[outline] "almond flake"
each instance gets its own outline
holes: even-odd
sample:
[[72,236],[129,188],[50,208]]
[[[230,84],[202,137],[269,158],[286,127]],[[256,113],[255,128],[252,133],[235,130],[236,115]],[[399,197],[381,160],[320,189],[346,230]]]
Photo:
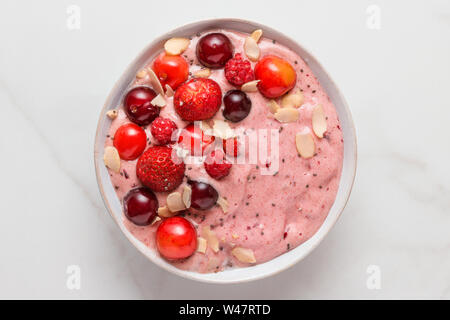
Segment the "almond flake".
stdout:
[[157,76],[153,70],[152,69],[148,69],[148,73],[150,78],[150,82],[152,86],[159,94],[164,95],[164,91],[160,82]]
[[136,78],[141,79],[146,77],[147,75],[147,71],[143,69],[144,70],[140,70],[136,75]]
[[320,138],[323,138],[323,134],[326,132],[327,128],[327,124],[324,112],[322,105],[317,105],[313,108],[312,119],[312,124],[313,130],[316,136]]
[[239,235],[233,233],[232,236],[233,239],[238,239],[239,237]]
[[253,31],[250,37],[254,39],[256,43],[257,42],[258,42],[262,36],[263,32],[261,29],[256,29],[258,30]]
[[184,203],[183,202],[181,194],[178,192],[173,192],[167,196],[167,205],[168,209],[172,212],[175,212],[180,211],[186,209],[186,207]]
[[236,247],[232,249],[231,252],[240,262],[247,263],[255,263],[256,261],[255,257],[254,256],[253,250],[240,247]]
[[241,86],[241,90],[245,92],[256,92],[258,90],[257,85],[260,80],[255,80],[248,82],[244,84]]
[[172,212],[165,206],[158,208],[158,214],[160,217],[167,218],[171,217],[176,215],[177,214]]
[[206,240],[207,240],[208,244],[213,251],[217,253],[219,250],[219,242],[214,232],[214,231],[211,230],[209,226],[205,226],[204,228],[203,226],[203,233],[202,233]]
[[212,131],[213,135],[222,139],[227,139],[235,136],[233,129],[232,129],[226,121],[216,119],[215,121],[214,119],[214,123]]
[[244,50],[247,57],[252,61],[256,61],[259,59],[260,55],[260,50],[257,43],[254,38],[250,37],[247,37],[244,43]]
[[191,187],[187,186],[184,186],[183,194],[182,195],[182,199],[184,204],[188,209],[191,205],[191,199],[192,191]]
[[217,204],[221,207],[224,213],[227,213],[229,208],[228,203],[228,201],[222,197],[219,196],[218,201],[217,199]]
[[187,49],[190,43],[190,40],[185,38],[172,38],[168,40],[167,40],[164,45],[165,51],[170,55],[179,55]]
[[118,152],[116,148],[111,146],[109,146],[105,148],[104,153],[104,161],[105,165],[113,171],[119,174],[121,162],[120,161],[120,157]]
[[193,74],[195,78],[208,78],[211,74],[211,70],[207,68],[204,68],[199,70]]
[[159,216],[156,216],[154,220],[152,221],[151,225],[153,225],[162,220],[161,219]]
[[118,111],[116,110],[109,110],[106,114],[109,118],[113,120],[113,119],[117,118],[118,114]]
[[299,155],[304,158],[310,158],[314,156],[315,152],[315,143],[312,135],[308,132],[304,133],[297,133],[295,139],[296,143],[296,147]]
[[267,105],[268,105],[269,109],[272,114],[276,113],[280,107],[278,103],[274,100],[270,100]]
[[274,116],[279,122],[284,123],[293,122],[298,120],[299,118],[299,113],[298,109],[290,107],[286,107],[288,108],[280,108],[274,115]]
[[204,253],[206,252],[207,244],[207,240],[205,238],[199,237],[197,239],[197,244],[198,244],[197,248],[197,252]]
[[294,90],[287,94],[282,98],[281,103],[282,107],[292,107],[296,108],[300,107],[303,103],[304,101],[304,97],[301,91],[297,89]]
[[160,107],[164,107],[166,105],[166,101],[162,95],[160,94],[158,94],[151,102],[152,105]]
[[174,91],[173,90],[170,86],[171,85],[166,84],[165,86],[166,90],[165,95],[168,97],[172,97],[174,95]]

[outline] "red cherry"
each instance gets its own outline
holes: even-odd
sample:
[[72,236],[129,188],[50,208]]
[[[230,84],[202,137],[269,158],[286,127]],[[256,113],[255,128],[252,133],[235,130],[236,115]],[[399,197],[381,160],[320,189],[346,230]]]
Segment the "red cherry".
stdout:
[[144,130],[140,127],[133,123],[125,124],[118,128],[114,136],[114,147],[117,149],[121,159],[126,160],[133,160],[137,158],[142,154],[145,149],[147,142],[147,136]]
[[296,80],[296,72],[289,62],[279,57],[272,55],[268,55],[259,60],[255,67],[254,74],[255,72],[255,78],[260,81],[258,84],[258,88],[261,93],[268,98],[277,98],[289,91],[295,86]]
[[220,68],[224,67],[226,63],[233,55],[233,47],[231,42],[228,37],[221,33],[211,33],[204,36],[198,41],[196,49],[196,54],[199,61],[205,66],[211,68]]
[[142,188],[138,188],[130,190],[123,199],[124,213],[128,220],[139,226],[143,226],[151,224],[156,216],[158,207],[159,207],[157,198],[155,194],[149,189],[141,187]]
[[190,150],[190,154],[194,156],[200,156],[204,154],[207,147],[211,145],[214,142],[215,138],[214,136],[210,136],[205,134],[202,129],[197,126],[190,124],[184,128],[181,132],[179,137],[178,144],[184,149]]
[[188,183],[190,184],[192,192],[191,197],[191,207],[198,210],[205,210],[209,209],[215,205],[217,201],[218,197],[218,193],[216,189],[209,184],[202,182],[189,180]]
[[163,87],[167,84],[174,90],[181,84],[188,79],[189,71],[189,66],[185,59],[181,56],[177,56],[169,55],[164,52],[157,57],[153,63],[153,67],[152,68],[159,79]]
[[157,95],[153,89],[147,87],[139,86],[141,87],[136,87],[130,90],[125,97],[124,102],[124,108],[128,118],[133,122],[139,125],[147,125],[153,121],[159,114],[160,108],[151,104],[151,102]]
[[181,217],[177,216],[163,220],[159,226],[156,233],[156,243],[159,253],[165,258],[171,260],[188,258],[190,256],[197,250],[197,236],[195,228],[189,221]]

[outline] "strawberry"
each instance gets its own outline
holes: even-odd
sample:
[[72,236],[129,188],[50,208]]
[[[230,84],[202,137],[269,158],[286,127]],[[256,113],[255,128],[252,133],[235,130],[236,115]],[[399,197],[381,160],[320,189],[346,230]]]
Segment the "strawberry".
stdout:
[[175,92],[173,101],[175,110],[182,119],[186,121],[190,121],[205,120],[213,117],[220,107],[222,102],[222,93],[219,85],[213,80],[205,78],[194,78],[180,86]]
[[173,132],[175,132],[178,128],[176,124],[171,120],[166,118],[160,117],[158,117],[152,122],[151,127],[151,133],[154,138],[161,144],[167,144],[175,142],[172,138]]
[[227,176],[231,170],[232,164],[226,160],[225,155],[222,150],[216,149],[209,154],[206,159],[204,163],[204,167],[208,174],[214,179],[219,180]]
[[156,192],[164,192],[173,190],[179,186],[184,178],[185,166],[184,162],[177,156],[171,147],[165,146],[154,146],[147,149],[138,160],[136,167],[136,174],[140,181],[147,187]]

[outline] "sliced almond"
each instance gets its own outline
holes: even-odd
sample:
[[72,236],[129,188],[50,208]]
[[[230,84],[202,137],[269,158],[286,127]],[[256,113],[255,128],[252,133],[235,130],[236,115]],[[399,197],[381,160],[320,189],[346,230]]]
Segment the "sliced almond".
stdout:
[[241,90],[245,92],[256,92],[258,90],[257,85],[260,80],[255,80],[248,82],[244,84],[241,86]]
[[284,107],[292,107],[296,108],[300,107],[303,103],[304,101],[304,97],[302,93],[299,89],[294,89],[294,90],[284,96],[281,101],[281,106]]
[[150,82],[152,86],[159,94],[164,95],[164,91],[162,86],[157,76],[153,70],[149,68],[148,71]]
[[238,239],[239,237],[239,235],[233,233],[232,236],[233,239]]
[[118,152],[116,148],[111,146],[109,146],[105,148],[104,153],[104,162],[106,166],[112,170],[117,173],[119,173],[120,169],[121,162],[120,161],[120,157]]
[[282,108],[278,109],[274,116],[279,122],[284,123],[293,122],[298,120],[299,118],[299,113],[298,109],[290,107],[286,107],[288,108]]
[[217,203],[221,208],[224,213],[227,213],[229,208],[228,201],[224,198],[219,196],[219,199],[218,197]]
[[165,95],[168,97],[172,97],[174,95],[174,91],[173,90],[170,86],[171,85],[166,84],[165,86],[166,90]]
[[316,105],[313,109],[312,118],[312,124],[313,130],[316,136],[320,138],[323,138],[323,134],[326,132],[327,128],[327,124],[326,119],[322,105],[318,104],[320,105]]
[[152,105],[160,107],[164,107],[166,105],[166,101],[162,94],[158,94],[151,102]]
[[213,251],[217,253],[219,250],[219,242],[215,234],[211,229],[209,226],[204,226],[202,231],[203,231],[202,235],[207,240],[208,244]]
[[162,220],[161,219],[159,216],[156,216],[154,220],[152,221],[151,225],[153,225]]
[[261,39],[263,32],[261,29],[256,29],[258,30],[253,31],[250,37],[254,39],[256,41],[254,42],[258,42]]
[[195,78],[208,78],[211,74],[211,70],[209,68],[205,68],[197,71],[193,74]]
[[167,196],[167,200],[166,201],[168,209],[172,212],[175,212],[183,210],[187,209],[182,199],[182,195],[178,192],[173,192]]
[[116,110],[109,110],[106,114],[110,119],[115,120],[113,119],[117,118],[118,114],[118,111]]
[[204,253],[206,252],[207,244],[207,240],[205,238],[199,237],[197,239],[197,244],[198,244],[197,248],[197,252]]
[[304,158],[310,158],[314,156],[315,152],[315,143],[312,135],[308,132],[304,133],[297,133],[295,139],[296,143],[296,147],[299,155]]
[[191,200],[192,190],[190,186],[184,186],[182,197],[183,202],[186,208],[189,208],[191,205]]
[[190,40],[185,38],[172,38],[168,40],[167,40],[164,45],[165,51],[170,55],[179,55],[187,49],[190,43]]
[[147,75],[147,71],[144,69],[140,70],[136,75],[136,78],[141,79],[146,77]]
[[256,261],[253,251],[253,250],[240,247],[236,247],[232,249],[231,252],[240,262],[247,263],[255,263]]
[[244,43],[244,50],[247,57],[252,61],[256,61],[259,59],[260,55],[260,49],[258,46],[257,41],[255,41],[255,39],[251,37],[247,37]]
[[279,104],[274,100],[270,100],[267,105],[268,105],[269,109],[271,113],[275,114],[280,108]]
[[160,217],[167,218],[171,217],[177,214],[172,212],[166,207],[168,206],[158,207],[158,214]]
[[222,139],[227,139],[235,136],[235,134],[233,130],[226,121],[216,119],[215,121],[214,119],[214,123],[212,131],[213,135]]

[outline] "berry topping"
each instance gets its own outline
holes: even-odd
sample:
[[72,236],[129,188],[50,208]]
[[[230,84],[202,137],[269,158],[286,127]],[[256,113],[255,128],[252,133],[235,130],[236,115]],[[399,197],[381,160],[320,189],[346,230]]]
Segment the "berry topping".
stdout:
[[223,149],[225,153],[229,156],[233,157],[237,157],[239,153],[239,148],[240,144],[239,143],[238,138],[234,137],[236,138],[231,138],[224,140],[223,141]]
[[242,58],[241,54],[238,53],[231,59],[226,63],[225,68],[225,76],[229,83],[235,86],[239,87],[248,82],[254,80],[254,75],[249,61]]
[[183,149],[190,150],[190,154],[194,156],[200,156],[204,154],[207,147],[211,145],[214,142],[215,138],[214,136],[210,136],[205,134],[202,129],[197,126],[190,124],[184,128],[181,132],[178,142]]
[[189,65],[183,57],[176,55],[169,55],[163,52],[157,57],[153,63],[153,67],[152,68],[160,81],[163,88],[168,85],[174,90],[180,85],[188,79],[189,71]]
[[153,89],[146,87],[136,87],[130,90],[125,97],[124,102],[124,108],[128,118],[133,122],[139,125],[147,125],[153,121],[159,114],[160,108],[151,104],[151,102],[157,95]]
[[156,234],[156,243],[159,253],[165,258],[171,260],[187,258],[193,254],[197,248],[197,235],[194,226],[186,219],[178,216],[164,219],[158,227]]
[[173,101],[175,110],[183,120],[188,121],[206,120],[214,116],[219,109],[221,105],[222,92],[220,87],[214,80],[202,78],[195,78],[185,83],[176,90]]
[[166,118],[160,117],[158,117],[152,122],[151,127],[151,133],[154,138],[161,144],[167,144],[175,142],[176,140],[172,139],[172,136],[174,132],[178,129],[177,125],[171,120]]
[[137,176],[142,183],[153,191],[158,192],[171,191],[178,187],[181,183],[183,179],[185,170],[185,164],[175,153],[172,148],[165,146],[155,146],[147,149],[138,160],[136,167],[136,172]]
[[205,170],[213,179],[219,180],[227,176],[231,170],[232,164],[226,160],[225,153],[221,150],[218,149],[211,152],[207,157],[204,163]]
[[139,157],[145,149],[147,142],[147,136],[145,132],[142,128],[137,125],[133,123],[129,123],[123,125],[118,128],[114,136],[114,147],[117,149],[121,159],[126,160],[133,160]]
[[123,200],[124,212],[127,219],[137,225],[142,226],[148,225],[152,223],[157,214],[158,205],[158,201],[154,193],[150,190],[146,188],[142,187],[140,188],[132,189],[126,194]]
[[218,197],[218,193],[215,188],[209,184],[202,182],[189,180],[188,183],[189,183],[192,191],[191,196],[191,207],[198,210],[205,210],[209,209],[215,205],[217,201]]
[[204,36],[197,42],[196,52],[198,60],[205,66],[211,68],[220,68],[224,67],[226,63],[233,55],[233,47],[231,42],[228,37],[221,33],[211,33]]
[[225,95],[223,99],[225,107],[223,111],[223,116],[228,120],[234,122],[238,122],[246,118],[250,111],[252,105],[251,101],[248,97],[243,91],[237,90],[229,90]]
[[277,98],[289,91],[295,86],[296,80],[296,72],[289,62],[279,57],[272,55],[268,55],[261,59],[255,66],[255,78],[260,81],[258,84],[258,88],[261,93],[268,98]]

